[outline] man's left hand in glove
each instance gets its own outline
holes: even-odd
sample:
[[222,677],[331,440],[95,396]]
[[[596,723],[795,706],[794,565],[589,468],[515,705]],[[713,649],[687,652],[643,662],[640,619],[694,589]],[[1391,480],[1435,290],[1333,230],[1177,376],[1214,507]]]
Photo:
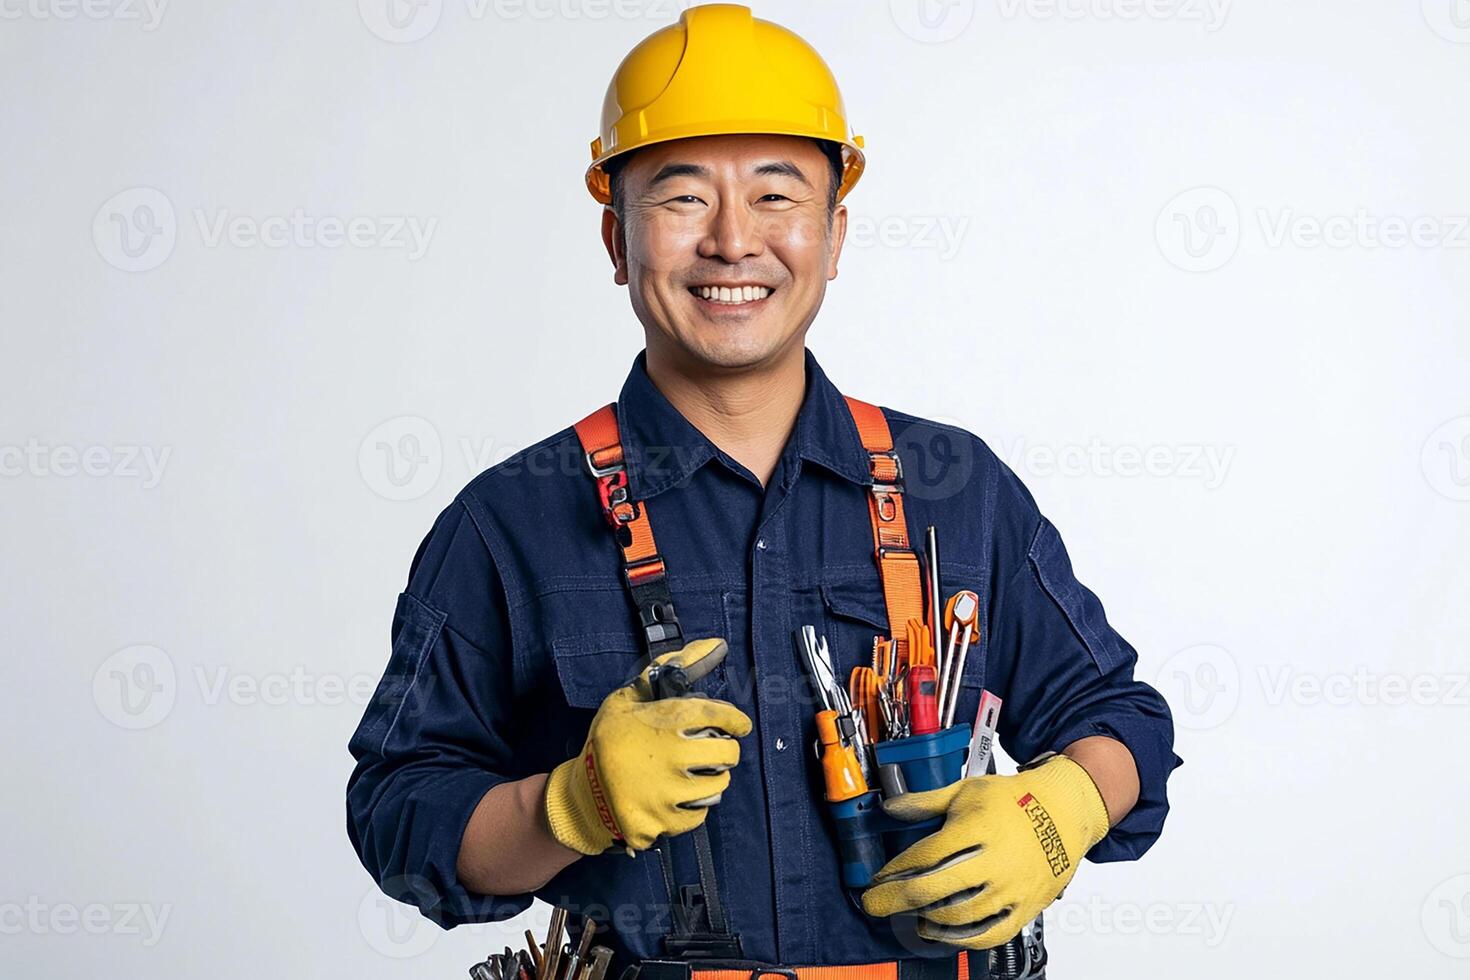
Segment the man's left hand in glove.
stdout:
[[1082,856],[1109,830],[1108,808],[1087,770],[1071,758],[1058,755],[1031,769],[1009,776],[991,775],[967,778],[937,790],[909,793],[884,802],[886,813],[911,822],[944,815],[945,825],[885,864],[861,898],[865,912],[878,918],[913,911],[919,915],[918,934],[926,939],[974,949],[988,949],[1006,942],[1056,899],[1070,881]]

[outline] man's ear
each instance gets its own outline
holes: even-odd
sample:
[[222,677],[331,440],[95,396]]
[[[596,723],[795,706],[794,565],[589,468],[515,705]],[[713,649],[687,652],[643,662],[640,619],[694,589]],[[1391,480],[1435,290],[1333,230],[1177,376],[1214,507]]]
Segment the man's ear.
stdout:
[[605,247],[614,266],[614,280],[616,284],[624,285],[628,283],[626,256],[626,241],[622,225],[613,209],[610,205],[604,205],[601,230]]
[[835,279],[838,273],[838,266],[847,228],[848,211],[845,204],[838,204],[835,208],[832,220],[831,239],[831,250],[826,277],[829,281]]

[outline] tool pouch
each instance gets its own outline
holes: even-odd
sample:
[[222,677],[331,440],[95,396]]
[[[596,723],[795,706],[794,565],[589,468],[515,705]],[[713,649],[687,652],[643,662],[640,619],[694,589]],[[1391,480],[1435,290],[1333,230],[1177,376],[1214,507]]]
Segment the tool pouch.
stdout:
[[962,779],[972,728],[964,722],[938,732],[878,742],[874,748],[883,791],[874,790],[849,800],[827,804],[835,819],[844,885],[851,889],[865,889],[881,866],[911,845],[939,828],[944,821],[942,817],[915,823],[902,821],[884,814],[880,801],[886,796],[937,789]]

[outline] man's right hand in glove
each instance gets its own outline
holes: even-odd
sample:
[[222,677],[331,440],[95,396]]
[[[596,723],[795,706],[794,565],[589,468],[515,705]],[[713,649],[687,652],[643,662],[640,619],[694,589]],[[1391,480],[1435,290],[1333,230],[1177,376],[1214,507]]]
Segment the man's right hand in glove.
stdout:
[[640,850],[648,848],[658,836],[682,834],[701,824],[726,787],[739,757],[738,739],[752,731],[751,719],[731,703],[696,695],[655,700],[648,673],[655,667],[681,667],[691,684],[706,675],[724,659],[728,648],[723,638],[697,639],[679,650],[658,657],[634,681],[608,694],[593,720],[581,754],[557,767],[546,782],[545,814],[553,836],[563,845],[586,855],[598,854],[614,845]]

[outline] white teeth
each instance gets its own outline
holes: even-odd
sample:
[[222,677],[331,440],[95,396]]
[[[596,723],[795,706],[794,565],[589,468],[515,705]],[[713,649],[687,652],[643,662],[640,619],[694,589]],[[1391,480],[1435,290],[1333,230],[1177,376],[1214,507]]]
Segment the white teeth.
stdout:
[[698,294],[701,298],[714,302],[732,305],[760,300],[769,296],[771,290],[763,286],[748,286],[726,287],[702,286],[697,288]]

